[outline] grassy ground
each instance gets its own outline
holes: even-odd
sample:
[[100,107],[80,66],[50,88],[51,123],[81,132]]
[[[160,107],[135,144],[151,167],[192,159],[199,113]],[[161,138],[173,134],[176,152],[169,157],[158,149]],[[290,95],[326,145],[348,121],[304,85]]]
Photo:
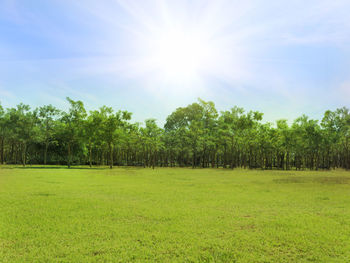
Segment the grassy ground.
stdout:
[[116,168],[111,171],[107,169],[43,169],[33,167],[25,169],[0,169],[0,262],[310,262],[350,262],[350,173],[343,171],[315,172],[299,172],[198,169],[160,169]]

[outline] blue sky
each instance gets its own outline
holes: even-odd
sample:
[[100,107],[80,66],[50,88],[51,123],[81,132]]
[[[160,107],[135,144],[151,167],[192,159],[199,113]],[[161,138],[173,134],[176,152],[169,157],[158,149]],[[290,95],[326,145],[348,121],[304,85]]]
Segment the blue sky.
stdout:
[[325,110],[350,105],[350,20],[348,16],[350,4],[347,0],[272,1],[254,0],[249,1],[217,0],[172,1],[160,0],[122,0],[98,1],[38,0],[34,1],[0,0],[0,101],[7,108],[21,102],[34,106],[52,104],[64,110],[67,106],[65,97],[83,100],[89,110],[105,105],[132,111],[135,122],[154,117],[162,124],[167,116],[177,107],[186,105],[200,98],[214,101],[219,110],[228,109],[235,105],[264,112],[264,120],[271,121],[282,118],[294,119],[304,113],[314,118],[321,118]]

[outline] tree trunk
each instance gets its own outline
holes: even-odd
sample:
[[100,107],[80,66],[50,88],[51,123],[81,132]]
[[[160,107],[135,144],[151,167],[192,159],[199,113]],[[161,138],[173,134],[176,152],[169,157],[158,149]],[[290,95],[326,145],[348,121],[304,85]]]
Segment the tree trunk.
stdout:
[[2,137],[1,140],[1,164],[4,164],[4,137]]
[[216,167],[219,168],[219,155],[217,152],[216,157]]
[[112,143],[109,144],[110,156],[110,169],[114,168],[113,167],[113,147]]
[[11,149],[10,156],[9,157],[10,161],[14,161],[15,157],[14,143],[12,140],[11,145]]
[[92,147],[90,143],[89,145],[89,163],[90,169],[92,166]]
[[23,143],[22,148],[22,162],[24,168],[26,165],[26,143]]
[[48,164],[47,163],[47,155],[48,147],[49,143],[47,142],[45,142],[44,158],[44,165]]
[[153,155],[152,168],[153,170],[155,168],[156,154],[156,152],[154,152]]
[[194,150],[193,154],[192,165],[192,169],[196,168],[195,167],[196,159],[196,151]]
[[234,139],[232,135],[231,142],[231,163],[230,168],[233,169],[234,167]]
[[71,146],[69,142],[68,144],[68,148],[67,146],[68,150],[68,168],[72,167],[71,166]]

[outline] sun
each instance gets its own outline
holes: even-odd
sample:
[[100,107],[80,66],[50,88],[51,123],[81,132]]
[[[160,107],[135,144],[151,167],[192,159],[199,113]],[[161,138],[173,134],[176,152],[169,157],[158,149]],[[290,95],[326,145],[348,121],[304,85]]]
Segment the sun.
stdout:
[[204,90],[216,80],[220,80],[220,83],[235,83],[240,79],[245,78],[245,66],[247,62],[242,59],[245,55],[246,47],[241,45],[245,37],[239,31],[227,34],[227,28],[231,26],[231,13],[229,19],[224,17],[218,17],[216,10],[220,10],[221,5],[217,6],[213,1],[202,7],[206,10],[197,14],[185,12],[191,6],[175,5],[160,0],[160,5],[147,14],[135,5],[127,5],[127,9],[136,19],[123,26],[125,30],[126,63],[115,62],[127,75],[139,79],[147,89],[157,91],[162,90],[166,92],[173,91],[180,93],[191,91],[198,92]]
[[197,32],[191,32],[191,31],[183,29],[168,29],[161,32],[153,38],[152,50],[151,55],[155,69],[162,74],[164,78],[171,80],[180,80],[187,81],[197,77],[208,62],[212,50],[208,44],[209,42]]

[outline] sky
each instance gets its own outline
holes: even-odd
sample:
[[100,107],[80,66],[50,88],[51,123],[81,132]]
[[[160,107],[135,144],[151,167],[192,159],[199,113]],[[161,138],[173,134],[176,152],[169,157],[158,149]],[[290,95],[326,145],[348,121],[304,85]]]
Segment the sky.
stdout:
[[104,105],[133,112],[133,121],[142,121],[148,118],[156,118],[161,125],[170,113],[178,107],[186,106],[199,98],[214,101],[218,110],[226,110],[236,105],[249,110],[263,111],[265,122],[285,118],[291,121],[303,114],[320,119],[326,110],[350,105],[350,0],[310,0],[306,1],[256,0],[239,1],[233,0],[101,0],[97,1],[43,0],[30,1],[16,0],[0,0],[0,103],[7,108],[22,102],[33,107],[50,104],[62,109],[68,108],[66,97],[83,101],[89,111]]

